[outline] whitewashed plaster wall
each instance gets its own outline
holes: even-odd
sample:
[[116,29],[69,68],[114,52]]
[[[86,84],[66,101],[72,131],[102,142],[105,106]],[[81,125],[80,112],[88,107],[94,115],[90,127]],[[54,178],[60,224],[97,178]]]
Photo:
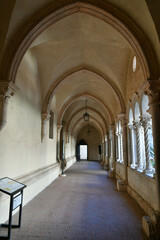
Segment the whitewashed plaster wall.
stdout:
[[[1,167],[0,172],[1,177],[8,175],[13,178],[53,163],[56,162],[56,131],[54,131],[55,136],[51,141],[47,135],[44,143],[41,143],[41,95],[40,82],[36,65],[36,63],[34,60],[34,54],[30,51],[26,55],[20,67],[17,77],[16,85],[18,88],[17,92],[14,97],[10,100],[8,108],[8,121],[6,126],[0,135],[0,140],[1,160],[3,163]],[[47,131],[48,133],[49,122],[48,120],[47,125]]]
[[131,54],[130,59],[128,71],[126,91],[126,103],[127,105],[129,100],[130,100],[134,93],[138,91],[140,86],[147,80],[144,77],[141,65],[140,64],[139,60],[136,56],[136,69],[134,73],[133,70],[133,60],[134,54],[135,53]]
[[[60,173],[60,168],[56,161],[56,153],[57,131],[56,120],[54,123],[54,138],[49,140],[49,120],[46,124],[46,136],[43,143],[41,143],[41,86],[36,63],[33,51],[28,51],[25,56],[18,71],[16,85],[18,89],[14,97],[11,98],[8,107],[8,112],[7,125],[0,134],[0,177],[1,178],[6,176],[17,180],[27,185],[27,187],[24,191],[24,202],[25,204],[51,183]],[[5,194],[0,194],[0,223],[8,219],[8,199]],[[55,116],[55,121],[57,117]]]

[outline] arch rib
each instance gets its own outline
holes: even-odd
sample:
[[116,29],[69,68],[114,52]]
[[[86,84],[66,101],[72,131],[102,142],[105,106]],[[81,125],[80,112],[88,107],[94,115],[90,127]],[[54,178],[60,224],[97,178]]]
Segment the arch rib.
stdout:
[[100,99],[88,93],[84,93],[77,95],[71,98],[65,103],[61,109],[59,114],[58,117],[58,124],[61,124],[61,122],[63,118],[65,112],[68,107],[75,101],[84,97],[88,97],[93,99],[100,103],[105,109],[107,113],[109,118],[109,122],[114,123],[114,117],[112,112],[108,106],[104,104],[104,102]]
[[140,60],[145,78],[148,79],[156,79],[160,73],[158,61],[155,53],[149,41],[137,25],[126,15],[121,11],[115,7],[103,1],[98,0],[98,7],[94,1],[88,0],[76,2],[72,0],[68,1],[60,0],[48,6],[34,16],[34,22],[32,19],[28,20],[28,24],[24,26],[15,33],[10,42],[14,43],[12,48],[8,47],[9,50],[5,52],[2,60],[2,64],[0,72],[2,79],[6,79],[9,81],[15,82],[17,71],[20,63],[25,53],[31,44],[37,37],[40,33],[44,31],[47,27],[64,18],[72,14],[79,12],[89,14],[96,17],[109,24],[121,33],[125,37],[132,47]]
[[110,86],[114,93],[116,98],[117,98],[119,103],[121,107],[121,112],[125,112],[125,103],[124,98],[122,93],[113,81],[107,77],[99,71],[89,66],[84,65],[76,67],[65,73],[52,84],[52,86],[50,86],[48,91],[47,92],[43,102],[43,107],[42,111],[45,112],[49,112],[51,100],[52,100],[53,96],[58,88],[60,87],[63,82],[68,80],[68,78],[77,73],[86,71],[92,74],[94,74],[95,77],[99,78],[104,81],[104,82]]

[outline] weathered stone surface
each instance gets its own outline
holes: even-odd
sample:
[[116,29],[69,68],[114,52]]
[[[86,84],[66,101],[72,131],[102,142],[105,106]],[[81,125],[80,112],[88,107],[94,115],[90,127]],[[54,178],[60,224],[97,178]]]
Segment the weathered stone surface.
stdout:
[[117,190],[120,191],[127,191],[127,186],[126,181],[122,180],[117,180]]
[[113,170],[109,170],[108,176],[111,178],[114,178],[115,176],[115,171]]

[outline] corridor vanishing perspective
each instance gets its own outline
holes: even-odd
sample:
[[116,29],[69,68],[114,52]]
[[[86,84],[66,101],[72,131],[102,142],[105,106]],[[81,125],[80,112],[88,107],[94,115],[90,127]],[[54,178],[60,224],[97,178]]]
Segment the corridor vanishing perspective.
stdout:
[[[0,231],[3,230],[4,224],[8,219],[9,195],[12,189],[7,184],[7,194],[4,194],[4,179],[12,179],[21,183],[25,186],[23,198],[24,214],[24,226],[19,230],[13,231],[17,239],[27,239],[28,233],[30,238],[42,238],[44,233],[59,239],[76,235],[76,239],[92,239],[92,233],[95,239],[114,239],[118,236],[122,239],[144,239],[140,226],[148,238],[160,239],[160,20],[160,0],[20,0],[0,0],[0,184]],[[67,170],[67,178],[62,178],[58,176],[64,176]],[[18,196],[20,205],[23,197]],[[30,224],[30,219],[34,219],[34,224]],[[24,210],[31,207],[30,211]]]
[[106,173],[98,162],[91,162],[83,161],[74,164],[70,169],[66,171],[67,176],[65,178],[61,177],[56,180],[33,200],[24,207],[23,212],[23,222],[21,230],[13,230],[12,235],[14,240],[32,240],[36,239],[41,240],[93,240],[136,240],[147,239],[142,231],[141,224],[141,218],[144,214],[138,205],[127,193],[119,193],[115,187],[115,180],[108,178]]

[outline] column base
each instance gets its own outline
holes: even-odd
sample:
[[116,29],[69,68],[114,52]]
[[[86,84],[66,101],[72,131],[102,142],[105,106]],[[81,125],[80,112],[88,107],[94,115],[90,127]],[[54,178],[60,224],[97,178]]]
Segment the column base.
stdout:
[[103,167],[104,163],[104,162],[102,158],[100,162]]
[[130,165],[132,169],[137,169],[137,165],[136,164],[132,164]]
[[137,169],[137,171],[142,172],[144,172],[143,166],[139,166],[135,169]]
[[113,170],[109,170],[109,175],[107,175],[111,178],[114,178],[115,176],[115,171]]
[[151,169],[146,169],[145,172],[147,174],[153,174],[153,170]]
[[125,180],[117,180],[117,190],[120,191],[127,191],[127,185]]
[[154,177],[154,171],[152,170],[145,170],[145,172],[144,170],[145,174],[151,177]]
[[155,213],[153,214],[151,215],[153,216],[143,216],[142,219],[142,227],[144,231],[149,239],[153,239],[157,240],[160,239],[160,216]]
[[104,163],[103,167],[105,171],[106,170],[109,170],[109,168],[108,164]]
[[59,174],[59,177],[66,177],[66,174],[65,173],[61,174],[63,173]]

